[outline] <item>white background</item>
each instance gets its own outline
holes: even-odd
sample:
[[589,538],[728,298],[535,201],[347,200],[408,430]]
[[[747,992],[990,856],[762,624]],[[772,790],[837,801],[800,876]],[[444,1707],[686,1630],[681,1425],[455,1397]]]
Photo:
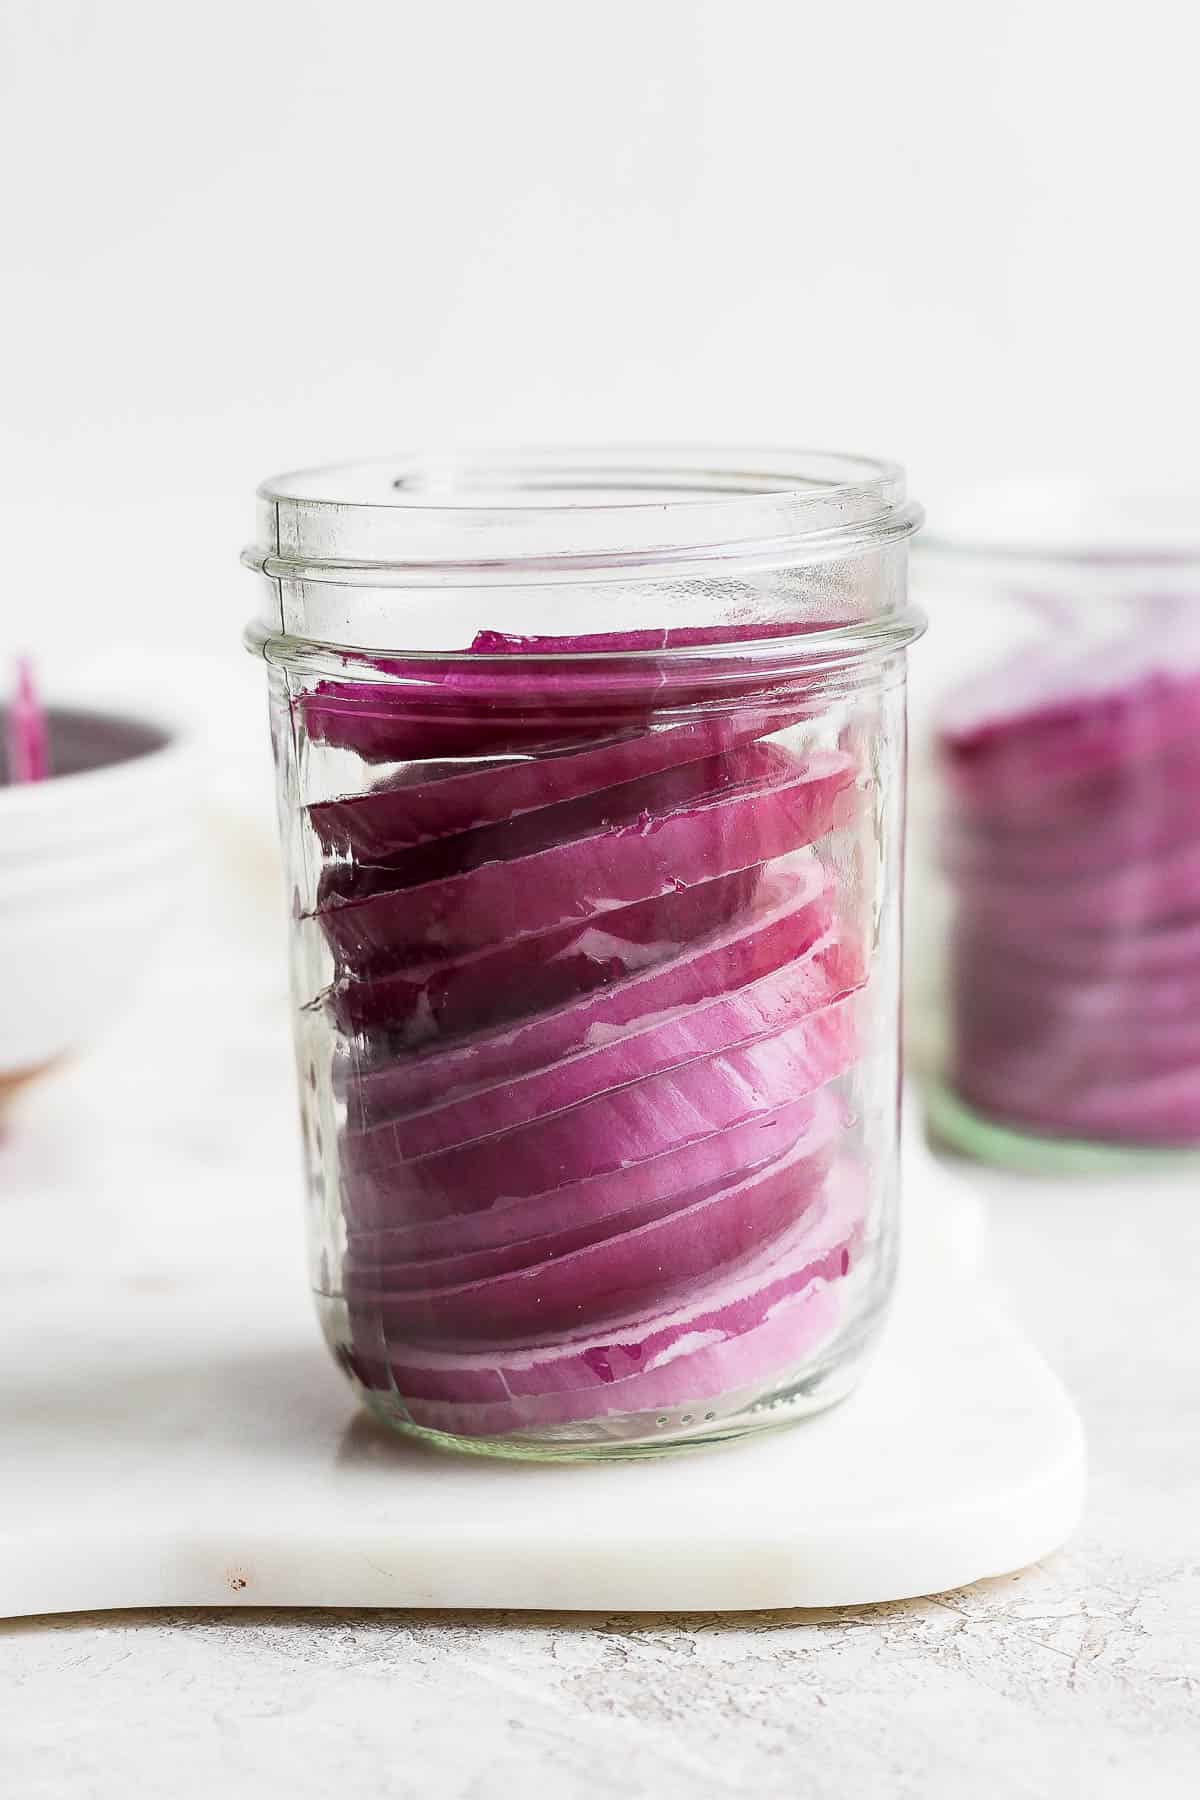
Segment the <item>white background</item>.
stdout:
[[144,0],[5,0],[0,10],[0,152],[5,212],[0,244],[0,522],[4,575],[0,654],[25,645],[49,664],[133,643],[233,656],[251,585],[235,566],[257,480],[281,468],[432,443],[688,438],[830,445],[901,457],[926,499],[947,483],[1008,470],[1132,467],[1178,479],[1196,471],[1196,10],[1182,0],[1008,0],[1004,3],[759,0],[217,0],[195,7]]
[[[167,654],[217,722],[225,800],[270,780],[259,672],[237,645],[253,586],[237,565],[258,479],[287,467],[428,444],[665,438],[824,444],[903,458],[919,495],[1005,471],[1118,469],[1170,488],[1197,476],[1197,0],[221,0],[0,0],[0,670],[19,646],[37,653],[52,686],[72,662]],[[1185,1671],[1194,1618],[1195,1512],[1193,1194],[1171,1204],[1147,1182],[1128,1189],[995,1186],[993,1266],[1083,1404],[1094,1458],[1089,1519],[1070,1553],[1022,1579],[874,1617],[713,1629],[379,1620],[122,1618],[0,1630],[20,1688],[8,1791],[26,1798],[161,1793],[306,1795],[476,1794],[726,1794],[1180,1796],[1194,1792],[1195,1702]],[[225,1182],[242,1142],[228,1127],[231,1085],[285,1077],[282,915],[265,827],[255,811],[257,861],[228,858],[190,898],[215,919],[243,894],[263,919],[261,970],[276,982],[274,1076],[224,1055],[181,1083],[169,1032],[144,1034],[162,1067],[146,1098],[105,1108],[120,1061],[32,1089],[41,1126],[10,1135],[4,1201],[74,1195],[78,1244],[124,1253],[108,1208],[131,1191],[124,1132],[148,1131],[196,1189]],[[163,1182],[161,1264],[239,1247]],[[101,1290],[114,1317],[136,1298],[114,1280]],[[110,1392],[87,1429],[121,1410]],[[135,1303],[173,1305],[162,1285]]]

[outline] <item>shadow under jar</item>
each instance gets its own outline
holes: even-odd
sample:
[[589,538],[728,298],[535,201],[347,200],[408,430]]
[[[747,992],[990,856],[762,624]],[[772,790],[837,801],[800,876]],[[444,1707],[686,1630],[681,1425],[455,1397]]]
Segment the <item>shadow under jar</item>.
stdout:
[[262,577],[262,606],[249,638],[268,662],[281,824],[293,901],[292,968],[315,1289],[330,1347],[367,1404],[392,1426],[463,1450],[539,1458],[658,1452],[798,1419],[848,1392],[879,1326],[893,1277],[897,1175],[898,999],[906,647],[918,628],[906,601],[907,538],[919,520],[896,467],[849,457],[632,452],[543,453],[365,465],[279,478],[260,490],[260,540],[245,559]]
[[[930,1113],[939,1136],[992,1160],[1070,1171],[1200,1148],[1200,496],[1104,494],[1055,483],[1003,487],[981,493],[921,539],[918,563],[928,608],[962,649],[957,676],[937,706],[933,750],[940,794],[931,850],[943,892],[945,1041]],[[964,681],[969,658],[980,668]]]

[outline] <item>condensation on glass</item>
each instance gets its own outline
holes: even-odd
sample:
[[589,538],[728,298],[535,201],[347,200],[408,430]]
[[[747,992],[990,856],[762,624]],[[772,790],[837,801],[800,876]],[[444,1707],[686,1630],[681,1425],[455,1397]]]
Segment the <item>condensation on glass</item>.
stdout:
[[918,545],[920,595],[934,621],[940,692],[931,708],[929,808],[921,791],[911,947],[914,1027],[934,1070],[930,1110],[940,1136],[990,1159],[1069,1169],[1200,1147],[1200,496],[1094,493],[1072,484],[1033,484],[982,491],[935,520]]
[[896,467],[847,457],[583,452],[382,463],[281,478],[260,490],[259,541],[245,558],[260,577],[261,605],[249,639],[267,661],[291,915],[292,972],[315,1293],[331,1349],[365,1402],[393,1427],[472,1451],[554,1457],[659,1451],[801,1418],[846,1394],[877,1334],[893,1277],[897,1187],[898,999],[906,648],[917,627],[906,600],[907,539],[918,520]]

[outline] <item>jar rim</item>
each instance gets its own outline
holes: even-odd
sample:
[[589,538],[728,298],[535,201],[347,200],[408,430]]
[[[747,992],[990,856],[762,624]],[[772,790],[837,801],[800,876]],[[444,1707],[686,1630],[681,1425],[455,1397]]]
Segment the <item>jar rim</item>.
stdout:
[[269,479],[259,489],[259,540],[243,554],[247,565],[269,576],[351,584],[422,585],[443,580],[469,584],[537,578],[563,580],[648,569],[657,576],[701,571],[717,563],[723,572],[815,560],[909,536],[921,525],[921,510],[906,497],[904,470],[892,461],[831,452],[658,445],[485,450],[402,456],[302,470]]

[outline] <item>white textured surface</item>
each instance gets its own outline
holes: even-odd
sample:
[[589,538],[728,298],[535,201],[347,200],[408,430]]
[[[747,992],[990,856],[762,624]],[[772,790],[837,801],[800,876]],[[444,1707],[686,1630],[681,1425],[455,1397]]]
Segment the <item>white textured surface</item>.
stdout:
[[[231,1256],[164,1282],[153,1254],[160,1208],[175,1188],[173,1157],[131,1132],[120,1153],[125,1169],[142,1164],[135,1205],[121,1209],[118,1255],[62,1266],[57,1247],[87,1191],[49,1186],[16,1198],[0,1389],[8,1472],[0,1491],[0,1613],[19,1614],[102,1606],[252,1604],[724,1608],[879,1601],[938,1591],[1023,1566],[1062,1543],[1078,1519],[1083,1483],[1081,1430],[1057,1381],[990,1302],[974,1269],[953,1244],[956,1194],[918,1180],[899,1299],[872,1367],[852,1400],[805,1425],[690,1457],[563,1467],[481,1462],[400,1443],[359,1413],[318,1342],[305,1297],[279,1278],[277,1232],[249,1229],[270,1159],[249,1154],[219,1200],[196,1196],[197,1212],[222,1213]],[[253,1130],[253,1111],[229,1109],[239,1139]],[[21,1273],[60,1264],[23,1291]],[[36,1368],[21,1349],[40,1345]],[[112,1128],[97,1117],[94,1142]]]
[[[599,1466],[531,1466],[449,1457],[397,1441],[359,1413],[318,1339],[305,1289],[289,1277],[300,1229],[288,1058],[274,1058],[273,987],[243,941],[208,930],[188,938],[196,963],[168,965],[127,1030],[31,1105],[11,1155],[6,1305],[0,1325],[0,1414],[6,1421],[7,1478],[0,1488],[0,1615],[103,1606],[253,1604],[731,1608],[880,1601],[939,1591],[1022,1566],[1059,1545],[1075,1524],[1083,1495],[1079,1422],[1056,1380],[990,1301],[978,1276],[973,1202],[928,1158],[915,1167],[899,1299],[860,1391],[807,1425],[687,1457]],[[63,1164],[59,1123],[70,1112],[81,1159]]]
[[[179,1795],[466,1796],[487,1800],[523,1791],[568,1796],[876,1795],[1123,1795],[1149,1774],[1156,1800],[1186,1792],[1196,1753],[1196,1695],[1186,1658],[1196,1605],[1197,1445],[1191,1291],[1197,1245],[1194,1194],[1178,1186],[1075,1190],[979,1178],[993,1192],[992,1257],[1022,1313],[1076,1387],[1089,1418],[1096,1458],[1088,1519],[1070,1549],[1043,1567],[942,1598],[865,1610],[701,1616],[220,1612],[14,1621],[0,1628],[0,1779],[14,1795],[123,1795],[137,1787]],[[254,1090],[277,1094],[285,1021],[266,1005],[263,1029],[231,1036],[230,1055],[180,1067],[162,1054],[124,1093],[126,1107],[157,1120],[180,1174],[164,1206],[160,1252],[122,1270],[120,1219],[136,1169],[92,1113],[100,1090],[82,1068],[36,1094],[3,1154],[3,1193],[11,1199],[33,1176],[66,1190],[86,1179],[90,1208],[70,1221],[72,1256],[104,1262],[114,1309],[155,1292],[166,1307],[238,1254],[237,1210],[226,1201],[242,1153],[218,1124]],[[293,1143],[274,1104],[260,1122],[272,1182],[241,1202],[279,1222],[275,1258],[263,1278],[302,1281]],[[116,1433],[138,1397],[97,1391],[81,1345],[82,1431]],[[182,1005],[221,1012],[233,986],[175,966],[167,976]],[[75,1485],[74,1450],[47,1424],[46,1452],[63,1484]],[[11,1350],[34,1392],[42,1369],[36,1338]],[[19,1280],[41,1279],[49,1297],[59,1276],[57,1254]],[[329,1405],[343,1403],[332,1370]]]

